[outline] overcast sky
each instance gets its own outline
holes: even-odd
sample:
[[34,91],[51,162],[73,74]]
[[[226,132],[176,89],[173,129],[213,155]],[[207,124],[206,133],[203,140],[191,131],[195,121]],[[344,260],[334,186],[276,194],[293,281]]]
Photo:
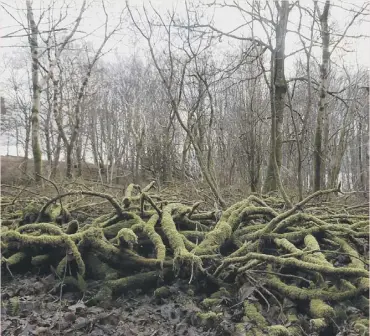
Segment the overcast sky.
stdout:
[[[16,19],[26,25],[26,13],[25,0],[0,1],[0,28],[1,32],[0,36],[4,36],[19,29],[19,25],[5,10],[9,11]],[[89,6],[83,17],[80,27],[81,32],[92,33],[87,39],[97,45],[103,33],[102,25],[105,18],[102,13],[101,0],[88,0]],[[342,31],[354,14],[339,8],[354,9],[360,8],[366,2],[358,0],[350,0],[346,1],[332,1],[329,18],[336,31]],[[246,21],[237,9],[223,7],[215,10],[214,18],[216,27],[226,32],[234,29]],[[352,61],[358,60],[363,65],[369,65],[369,39],[362,38],[346,42],[351,53],[347,53],[346,58]],[[123,28],[110,42],[107,48],[113,47],[117,54],[128,55],[132,52],[134,39],[130,30]],[[166,0],[151,0],[152,5],[162,13],[170,9],[175,9],[180,15],[185,13],[184,1]],[[2,38],[0,46],[0,57],[4,57],[4,53],[13,53],[15,49],[11,46],[22,46],[27,47],[27,39],[23,38]],[[114,26],[125,3],[123,0],[104,0],[110,18],[111,26]],[[348,31],[348,35],[370,34],[370,16],[366,19],[355,25]],[[66,22],[74,22],[83,0],[66,0],[70,7]],[[294,51],[297,47],[298,37],[293,33],[288,33],[286,40],[286,54]],[[33,7],[37,19],[41,11],[49,4],[51,0],[33,0]],[[288,28],[294,30],[298,22],[299,14],[297,10],[290,12]],[[129,0],[131,6],[140,8],[144,2],[149,8],[149,1],[145,0]],[[64,4],[63,0],[55,0],[55,15]],[[246,29],[242,29],[233,33],[235,34],[247,36],[251,33]],[[303,4],[312,6],[313,1],[305,0]],[[257,27],[255,33],[257,35],[261,34],[262,30]],[[305,17],[303,23],[309,25],[309,18]],[[214,0],[204,0],[203,3],[212,3]],[[319,1],[320,8],[323,9],[323,1]],[[143,45],[138,44],[135,48],[140,49]],[[197,6],[200,1],[192,0]],[[13,35],[22,35],[22,31]],[[213,13],[210,8],[207,13]]]
[[[0,94],[4,96],[4,87],[9,68],[7,64],[7,59],[14,56],[20,51],[30,52],[26,37],[3,38],[9,34],[13,36],[24,35],[18,22],[27,25],[25,0],[0,0],[0,34],[1,38],[0,43]],[[146,44],[141,40],[134,44],[136,39],[132,30],[125,24],[122,30],[113,37],[106,47],[107,50],[113,48],[111,52],[104,59],[113,61],[117,55],[129,57],[135,51],[138,55],[146,53]],[[369,68],[370,64],[370,39],[365,37],[356,39],[347,39],[340,44],[351,52],[344,52],[338,49],[332,59],[337,62],[344,62],[348,65],[360,64]],[[84,14],[80,27],[80,37],[89,32],[87,39],[96,46],[100,44],[103,33],[104,14],[102,14],[101,0],[88,0],[89,8]],[[347,1],[333,1],[330,11],[329,22],[336,32],[342,32],[354,14],[341,8],[356,10],[364,5],[365,1],[349,0]],[[226,7],[207,11],[209,15],[214,14],[214,25],[219,29],[225,32],[231,31],[246,21],[238,10]],[[160,12],[164,13],[168,10],[175,9],[180,15],[185,14],[184,1],[162,0],[151,0],[152,5]],[[111,27],[115,26],[125,2],[121,0],[104,0],[110,19]],[[366,17],[348,30],[347,35],[370,35],[370,17]],[[73,23],[82,4],[82,0],[65,0],[69,5],[68,16],[63,27],[68,23]],[[286,55],[301,47],[297,34],[288,33],[286,40]],[[45,7],[49,4],[51,0],[34,0],[33,5],[36,21]],[[296,9],[290,13],[288,29],[295,30],[299,17],[299,13]],[[129,6],[141,8],[144,2],[149,7],[149,1],[131,0]],[[286,60],[287,78],[291,75],[292,65],[295,59],[291,57]],[[61,0],[55,0],[54,10],[56,16],[65,2]],[[249,30],[244,28],[234,32],[235,35],[244,36],[250,36]],[[265,40],[261,28],[255,27],[255,34]],[[6,154],[6,143],[2,138],[1,145],[1,155]],[[309,26],[309,16],[303,19],[303,25]],[[303,4],[312,6],[313,1],[305,0]],[[315,52],[316,56],[320,58],[320,51],[318,47]],[[323,1],[319,1],[319,7],[323,9]],[[193,0],[193,3],[199,5],[199,1]],[[203,2],[215,2],[210,0],[205,0]],[[370,5],[366,11],[370,12]],[[14,154],[13,148],[10,154]],[[41,26],[40,29],[47,28]]]

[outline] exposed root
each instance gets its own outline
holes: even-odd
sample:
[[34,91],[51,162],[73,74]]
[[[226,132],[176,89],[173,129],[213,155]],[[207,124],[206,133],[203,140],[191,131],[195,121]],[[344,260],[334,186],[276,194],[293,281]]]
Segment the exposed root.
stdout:
[[[130,184],[122,197],[91,191],[71,191],[47,200],[45,204],[36,201],[24,206],[23,210],[5,214],[5,224],[1,232],[2,267],[7,274],[19,269],[28,270],[41,267],[46,270],[51,266],[56,267],[56,272],[59,276],[66,275],[64,282],[85,292],[88,284],[84,279],[90,278],[102,281],[101,289],[88,304],[101,304],[108,297],[133,289],[155,288],[175,276],[185,277],[189,283],[202,279],[219,287],[223,284],[237,291],[243,284],[253,288],[254,301],[245,296],[239,304],[243,307],[243,321],[236,326],[242,335],[303,335],[295,306],[303,300],[309,302],[307,309],[309,323],[303,328],[308,332],[324,332],[332,323],[336,307],[346,300],[356,301],[362,312],[368,304],[366,295],[369,290],[367,252],[362,246],[368,244],[368,224],[367,217],[357,212],[359,208],[347,209],[348,213],[344,214],[342,208],[324,212],[320,205],[310,206],[310,202],[317,196],[338,192],[338,188],[314,193],[285,212],[281,211],[282,201],[270,196],[264,199],[254,195],[231,206],[221,214],[215,211],[200,211],[200,201],[189,207],[180,203],[171,203],[149,192],[155,186],[153,182],[141,190],[139,186]],[[196,317],[200,325],[206,328],[221,321],[223,302],[230,294],[205,298],[200,305],[206,311],[197,313]],[[67,206],[54,205],[64,197],[71,204],[76,204],[80,195],[105,199],[95,213],[80,221],[74,211],[66,212]],[[266,314],[278,302],[277,324],[272,325]],[[358,318],[354,323],[357,330],[363,330],[367,324]],[[283,307],[282,302],[288,300],[293,303],[289,308]],[[115,212],[110,212],[106,205],[112,205]]]

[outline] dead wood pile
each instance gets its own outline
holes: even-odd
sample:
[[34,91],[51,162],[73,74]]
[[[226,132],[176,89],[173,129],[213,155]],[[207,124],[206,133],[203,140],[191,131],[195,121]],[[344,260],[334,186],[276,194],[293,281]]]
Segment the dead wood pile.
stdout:
[[[191,205],[166,201],[156,192],[154,182],[144,188],[130,184],[121,197],[86,189],[67,191],[49,199],[34,195],[29,199],[20,199],[21,189],[15,196],[3,195],[1,199],[2,217],[1,248],[2,274],[33,270],[54,271],[66,288],[76,288],[83,292],[88,291],[88,279],[101,280],[102,284],[99,291],[89,298],[88,304],[98,304],[104,298],[137,288],[157,288],[177,277],[186,278],[190,282],[205,281],[219,290],[201,303],[204,312],[197,313],[203,324],[222,319],[222,305],[230,306],[231,298],[236,298],[237,303],[232,305],[243,311],[235,332],[242,335],[303,335],[309,332],[319,332],[330,328],[336,318],[346,313],[346,306],[355,307],[357,313],[351,317],[352,327],[360,333],[368,331],[368,261],[369,223],[365,207],[342,207],[319,202],[324,196],[339,193],[339,188],[316,192],[289,209],[285,209],[281,200],[273,197],[252,195],[222,211],[201,210],[203,205],[200,201]],[[302,315],[306,316],[306,324],[302,322]]]

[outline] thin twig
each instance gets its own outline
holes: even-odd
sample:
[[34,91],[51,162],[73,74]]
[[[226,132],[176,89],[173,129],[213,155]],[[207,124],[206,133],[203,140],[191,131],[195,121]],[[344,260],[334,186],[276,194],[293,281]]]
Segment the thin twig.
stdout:
[[276,275],[284,277],[287,277],[296,278],[306,282],[309,284],[311,283],[310,281],[302,277],[294,275],[289,274],[285,274],[277,272],[268,271],[260,270],[249,270],[246,272],[260,273],[264,273],[269,274]]

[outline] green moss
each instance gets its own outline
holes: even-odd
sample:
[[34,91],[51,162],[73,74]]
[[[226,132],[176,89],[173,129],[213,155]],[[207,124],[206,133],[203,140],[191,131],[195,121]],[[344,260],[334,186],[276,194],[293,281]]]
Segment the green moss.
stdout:
[[256,305],[251,303],[247,300],[245,301],[244,302],[244,311],[245,315],[243,319],[244,319],[245,322],[249,322],[253,323],[262,329],[266,327],[267,323],[265,319],[262,315],[262,314],[258,312]]
[[116,268],[122,268],[126,267],[130,268],[135,269],[142,267],[158,268],[160,266],[167,266],[169,263],[172,267],[172,262],[162,261],[155,259],[145,258],[138,255],[134,252],[128,249],[122,248],[120,249],[114,246],[110,243],[102,238],[102,231],[100,231],[95,229],[86,231],[82,239],[83,245],[91,248],[98,253],[99,258],[110,265],[114,266]]
[[89,252],[85,257],[86,266],[88,275],[93,279],[101,280],[106,279],[111,279],[109,280],[117,279],[118,277],[118,272],[112,268],[104,262],[102,262],[96,254],[92,252]]
[[105,240],[104,238],[102,229],[92,229],[85,232],[82,238],[82,242],[83,246],[89,247],[100,254],[104,261],[110,261],[119,263],[121,261],[122,263],[122,254],[120,250]]
[[353,329],[354,327],[355,331],[359,333],[359,335],[369,335],[369,320],[367,319],[357,319],[353,324]]
[[343,239],[338,237],[334,237],[333,240],[340,245],[341,248],[343,252],[348,253],[350,256],[351,262],[349,265],[349,267],[354,267],[362,269],[364,269],[364,263],[360,260],[358,252],[352,247]]
[[51,220],[59,224],[67,223],[70,220],[71,216],[68,210],[64,207],[62,208],[60,204],[52,206],[47,210],[50,215],[51,219]]
[[62,235],[63,233],[62,229],[58,226],[52,223],[36,223],[32,224],[27,224],[22,226],[15,230],[20,233],[35,232],[39,232],[45,234],[58,235]]
[[239,222],[246,221],[253,217],[258,218],[265,218],[270,219],[270,220],[278,215],[278,213],[269,207],[257,207],[250,205],[244,208],[240,213],[238,217]]
[[351,225],[351,229],[354,230],[363,228],[364,229],[369,229],[369,220],[364,220],[366,221],[360,221],[355,223]]
[[208,310],[212,310],[213,311],[217,310],[217,306],[219,306],[220,305],[222,300],[221,299],[211,298],[206,298],[200,303],[202,307]]
[[324,318],[317,318],[315,319],[311,319],[310,322],[310,328],[314,331],[319,331],[324,329],[325,327],[326,329],[327,324]]
[[172,213],[175,211],[179,213],[185,213],[191,210],[191,208],[184,206],[180,204],[175,203],[166,206],[163,210],[161,225],[164,233],[168,239],[170,245],[174,252],[175,260],[175,264],[180,264],[185,262],[191,265],[195,265],[195,269],[202,269],[202,262],[200,258],[187,250],[182,235],[178,232],[175,224],[172,217]]
[[63,283],[69,287],[73,288],[75,290],[81,291],[80,286],[79,280],[72,276],[66,276],[64,279]]
[[298,317],[296,313],[289,313],[287,314],[286,315],[287,319],[289,323],[294,323],[298,321],[299,321]]
[[286,314],[287,320],[289,324],[289,326],[287,327],[290,336],[301,336],[302,334],[302,330],[299,325],[299,320],[297,316],[296,311],[295,309],[290,309],[290,311],[294,311],[294,313],[292,312],[288,312],[290,313]]
[[118,233],[116,237],[116,240],[121,243],[119,244],[123,244],[127,243],[130,248],[132,248],[133,245],[138,243],[138,238],[137,236],[131,229],[127,228],[122,228]]
[[315,234],[321,232],[330,231],[332,228],[332,226],[328,224],[325,226],[315,226],[304,229],[298,227],[296,231],[281,233],[269,233],[266,227],[254,233],[247,234],[240,237],[241,239],[246,240],[254,240],[262,238],[268,240],[272,240],[276,238],[285,238],[290,241],[300,241],[308,234]]
[[73,241],[68,235],[64,234],[56,236],[49,235],[45,235],[35,236],[27,234],[21,234],[15,231],[8,231],[2,235],[2,239],[6,242],[16,242],[25,247],[44,246],[61,247],[67,248],[70,252],[74,259],[75,259],[79,269],[79,272],[83,277],[85,273],[85,265],[83,261],[80,253],[76,245]]
[[171,296],[171,292],[169,288],[165,286],[158,288],[154,291],[154,297],[157,299],[163,299],[167,298]]
[[36,220],[40,210],[41,210],[41,205],[35,202],[29,202],[22,210],[22,216],[23,220],[26,224],[34,222]]
[[274,242],[277,246],[282,248],[288,252],[291,253],[298,253],[296,254],[303,253],[304,252],[300,249],[299,249],[292,243],[288,240],[284,238],[276,238],[275,237]]
[[249,210],[249,214],[253,214],[255,209],[247,203],[246,203],[232,212],[231,213],[229,217],[227,222],[229,225],[232,231],[234,231],[238,226],[241,223],[243,216],[247,214]]
[[237,323],[235,326],[235,332],[236,332],[238,336],[245,336],[245,327],[243,323]]
[[193,289],[189,288],[186,292],[187,295],[190,296],[194,296],[194,294],[195,294]]
[[132,201],[135,200],[139,200],[139,197],[133,197],[133,195],[132,195],[135,189],[136,189],[140,190],[140,186],[139,186],[135,184],[130,184],[127,188],[126,187],[125,196],[123,200],[124,207],[127,208],[130,206]]
[[121,262],[124,266],[136,268],[139,267],[161,268],[161,270],[164,266],[168,267],[170,266],[172,267],[173,266],[173,262],[172,260],[168,260],[162,261],[158,259],[150,258],[146,258],[139,255],[135,252],[127,249],[125,249],[121,252],[123,252],[123,257],[125,258]]
[[261,330],[256,327],[252,327],[252,328],[248,330],[245,334],[245,336],[265,336],[265,333],[261,331]]
[[20,263],[21,262],[27,258],[27,254],[23,252],[18,252],[7,258],[6,257],[6,261],[9,266],[13,266]]
[[160,235],[155,231],[155,227],[159,219],[159,216],[155,213],[148,221],[144,226],[143,229],[144,233],[148,236],[152,243],[154,244],[156,252],[156,258],[159,260],[164,261],[166,256],[166,248],[164,244]]
[[9,315],[13,316],[17,316],[19,313],[20,305],[20,301],[18,296],[17,296],[10,298],[7,305],[7,310],[9,314]]
[[206,233],[201,231],[181,231],[179,232],[187,238],[188,239],[192,239],[190,240],[196,241],[198,239],[200,241],[204,239]]
[[308,214],[302,213],[296,213],[298,214],[293,214],[287,218],[284,219],[280,221],[272,231],[276,233],[281,232],[287,228],[292,226],[297,223],[303,224],[301,223],[310,221],[313,217],[313,216]]
[[[161,278],[162,274],[157,272],[153,271],[151,272],[145,272],[115,280],[106,281],[106,285],[113,290],[114,293],[119,293],[124,291],[138,288],[147,289],[151,288],[156,287],[158,280]],[[168,276],[171,272],[164,268],[163,275]]]
[[213,230],[207,233],[204,240],[192,251],[198,255],[203,255],[212,254],[218,251],[220,247],[226,239],[230,238],[233,230],[234,226],[237,222],[240,214],[248,204],[248,200],[244,200],[235,204],[226,210],[223,214]]
[[69,250],[77,264],[78,268],[78,271],[81,277],[84,277],[85,273],[85,264],[79,251],[76,244],[70,239],[68,239],[68,236],[64,236],[64,241],[67,246],[68,246]]
[[287,328],[285,326],[281,325],[274,325],[269,327],[268,328],[268,335],[275,336],[291,336],[291,334]]
[[266,224],[252,224],[254,225],[249,225],[240,229],[239,228],[236,232],[235,230],[234,236],[238,237],[241,236],[252,233],[253,232],[260,230],[264,228]]
[[369,323],[370,323],[369,319],[363,318],[359,318],[361,319],[357,319],[356,322],[356,323],[360,323],[366,326],[367,327],[369,327]]
[[212,311],[208,311],[210,312],[201,313],[203,312],[197,312],[196,314],[197,320],[197,324],[202,327],[206,329],[212,329],[216,327],[219,323],[220,322],[222,317],[222,313],[216,313]]
[[231,297],[230,293],[223,287],[222,287],[216,292],[214,293],[209,297],[214,298],[221,299],[225,297]]
[[140,190],[140,186],[132,183],[126,188],[125,193],[125,197],[131,197],[135,189],[136,189]]
[[191,217],[192,220],[200,220],[198,221],[208,220],[215,221],[216,219],[215,211],[211,211],[209,212],[197,213],[193,213]]
[[319,272],[323,274],[341,275],[354,276],[362,276],[366,277],[367,273],[364,269],[345,267],[336,268],[328,265],[318,264],[303,261],[290,257],[285,258],[271,255],[268,255],[257,253],[250,252],[246,256],[230,258],[226,259],[230,262],[235,263],[245,262],[253,259],[275,263],[284,266],[292,266],[300,269]]
[[172,212],[175,210],[186,211],[186,210],[190,211],[190,208],[184,210],[184,206],[180,204],[170,204],[164,208],[163,213],[161,224],[162,229],[169,241],[170,246],[175,251],[175,255],[179,255],[189,253],[186,249],[183,241],[182,236],[178,231],[172,217]]
[[[309,234],[310,235],[306,235],[304,239],[304,242],[308,250],[320,250],[320,247],[318,242],[315,237]],[[331,265],[326,259],[324,255],[320,252],[316,252],[312,254],[311,257],[316,258],[316,261],[327,265]]]
[[49,210],[52,220],[54,220],[60,215],[61,211],[61,209],[60,204],[56,204],[51,206],[50,205]]
[[280,292],[281,295],[285,295],[291,299],[297,299],[301,300],[316,299],[338,301],[346,300],[347,299],[352,298],[367,290],[369,285],[366,281],[361,282],[358,287],[344,291],[340,291],[336,290],[331,291],[322,289],[314,289],[300,288],[293,285],[288,285],[284,283],[276,277],[270,277],[265,280],[267,286],[276,290]]
[[232,229],[230,225],[226,222],[219,222],[215,228],[207,234],[204,240],[195,248],[193,252],[198,255],[211,254],[218,251],[223,242],[230,237],[232,233]]
[[334,309],[330,306],[323,302],[322,300],[318,299],[312,299],[310,302],[310,312],[313,318],[326,318],[333,317],[335,314]]
[[67,264],[67,257],[64,257],[58,264],[56,270],[57,275],[59,275],[59,277],[64,277],[62,276],[66,273],[67,269],[66,270]]
[[181,215],[177,215],[173,216],[173,219],[177,226],[182,230],[193,230],[189,232],[191,232],[195,231],[206,232],[210,231],[210,228],[196,220],[190,219],[185,215],[187,214],[183,214]]
[[182,235],[181,237],[184,243],[186,248],[188,251],[192,251],[197,245],[189,240],[184,236]]
[[[275,238],[274,241],[276,245],[283,248],[290,253],[295,253],[296,257],[300,257],[302,260],[307,262],[314,263],[321,262],[321,264],[324,264],[332,268],[332,264],[327,261],[326,260],[324,256],[323,257],[322,255],[323,259],[321,257],[314,255],[310,254],[306,254],[303,250],[299,249],[292,243],[287,239],[285,238]],[[312,248],[315,245],[311,245]],[[312,243],[314,243],[313,240]]]
[[369,328],[365,325],[362,324],[358,322],[357,321],[354,325],[354,327],[355,331],[359,333],[359,335],[365,336],[369,335]]
[[9,228],[6,226],[4,226],[3,221],[0,221],[0,233],[2,233],[7,231],[11,228]]
[[73,220],[69,222],[66,230],[66,234],[73,234],[77,232],[79,228],[79,224],[77,220]]
[[[121,218],[117,215],[113,215],[115,216],[111,217],[104,221],[98,223],[97,226],[101,228],[106,228],[119,222],[124,219],[122,218]],[[129,217],[132,218],[132,217],[133,216]],[[125,219],[126,221],[126,218]]]
[[31,264],[35,266],[40,266],[49,262],[50,260],[50,256],[47,254],[42,254],[44,255],[40,255],[34,256],[32,257]]
[[95,295],[89,300],[86,303],[87,306],[93,306],[97,305],[102,306],[104,307],[106,302],[108,306],[109,305],[112,297],[112,289],[109,287],[105,285],[103,285]]
[[81,276],[78,272],[77,274],[77,278],[78,286],[79,290],[83,293],[85,293],[87,289],[87,284],[83,277],[84,276]]
[[109,239],[116,237],[119,231],[124,228],[132,228],[133,230],[133,226],[137,224],[137,220],[135,219],[131,219],[129,220],[123,220],[109,226],[103,228],[104,235]]
[[238,271],[240,273],[244,272],[260,264],[261,262],[257,260],[251,260],[247,262],[244,266],[239,268]]
[[[116,217],[116,214],[114,213],[110,213],[108,214],[104,214],[96,218],[92,221],[91,226],[92,227],[97,227],[101,225],[101,223],[103,223],[109,220],[114,217]],[[82,229],[88,229],[90,226],[86,226]]]
[[251,242],[243,242],[239,247],[237,250],[230,254],[228,258],[230,258],[242,256],[249,252],[250,252],[250,248]]

